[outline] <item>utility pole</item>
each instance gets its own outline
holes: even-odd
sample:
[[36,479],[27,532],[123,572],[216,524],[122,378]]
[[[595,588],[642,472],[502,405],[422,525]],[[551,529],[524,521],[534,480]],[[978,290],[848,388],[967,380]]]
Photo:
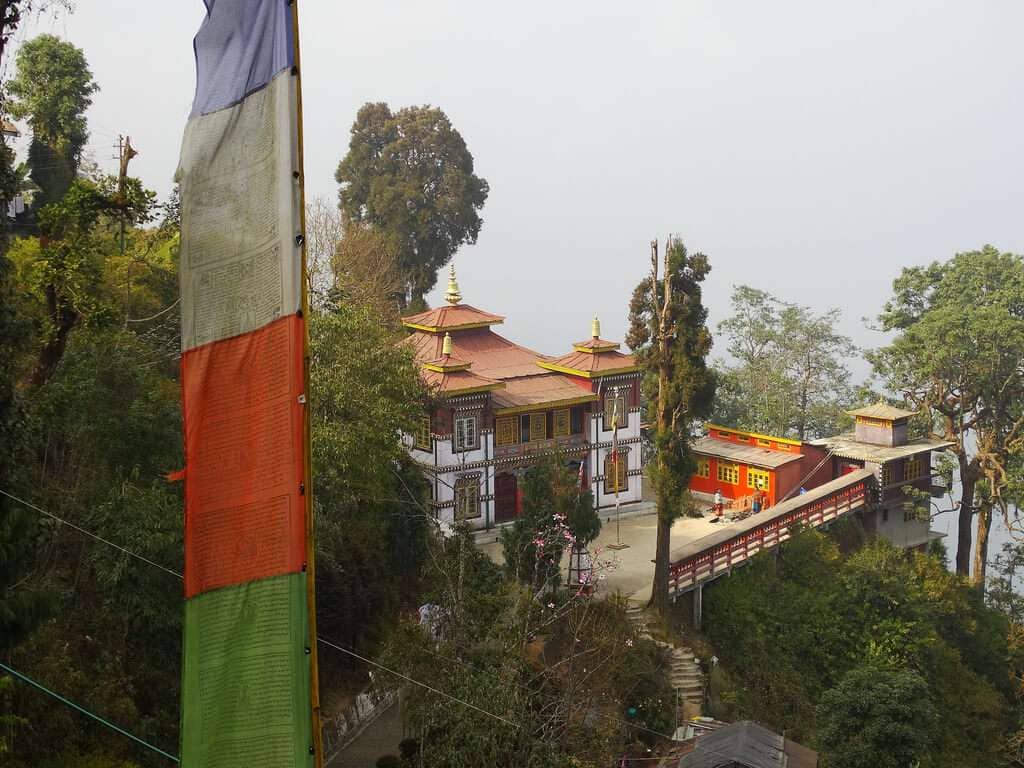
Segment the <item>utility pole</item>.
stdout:
[[[126,182],[129,163],[138,153],[131,145],[129,137],[118,135],[117,154],[114,158],[118,160],[119,166],[116,199],[116,204],[119,210],[119,229],[120,253],[123,257],[125,251],[125,216],[128,203],[126,195]],[[126,279],[125,324],[130,313],[131,267],[130,260],[126,266]]]
[[129,163],[139,153],[131,146],[130,137],[119,135],[117,147],[118,153],[115,158],[119,161],[117,196],[117,203],[120,208],[120,252],[123,256],[125,249],[125,210],[127,206],[126,191],[126,182]]

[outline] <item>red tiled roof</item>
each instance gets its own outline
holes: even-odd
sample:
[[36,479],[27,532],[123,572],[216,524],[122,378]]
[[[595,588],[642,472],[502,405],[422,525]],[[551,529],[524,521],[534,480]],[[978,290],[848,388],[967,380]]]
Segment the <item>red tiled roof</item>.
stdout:
[[[538,366],[538,360],[548,359],[538,353],[514,343],[486,328],[456,332],[452,335],[453,355],[472,364],[474,372],[480,375],[495,379],[542,375],[546,372]],[[429,362],[441,356],[443,337],[437,334],[420,331],[415,331],[402,342],[413,347],[415,358],[422,363]]]
[[413,329],[437,333],[446,330],[452,330],[485,327],[504,322],[504,317],[480,310],[467,304],[456,304],[443,306],[401,319],[405,326]]
[[550,406],[561,404],[565,405],[595,401],[597,396],[580,388],[563,375],[551,373],[541,375],[510,379],[506,381],[504,389],[495,392],[492,397],[495,408],[499,412],[510,410],[527,411],[541,405]]

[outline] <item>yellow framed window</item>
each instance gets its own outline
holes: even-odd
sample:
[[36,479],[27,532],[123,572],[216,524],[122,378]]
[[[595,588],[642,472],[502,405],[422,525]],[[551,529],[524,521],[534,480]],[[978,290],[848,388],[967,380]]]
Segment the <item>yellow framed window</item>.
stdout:
[[696,462],[696,469],[695,476],[703,478],[710,478],[710,461],[706,458],[698,458]]
[[719,461],[717,465],[717,481],[735,485],[739,485],[739,469],[738,465]]
[[480,474],[457,478],[455,485],[455,517],[456,521],[471,519],[479,517],[481,513],[480,500]]
[[570,415],[569,409],[563,409],[554,411],[553,420],[553,437],[566,437],[571,434]]
[[759,438],[758,437],[757,442],[758,447],[771,448],[773,441]]
[[413,436],[414,440],[414,447],[425,450],[432,450],[432,444],[431,431],[432,425],[430,416],[425,414],[418,421],[416,430]]
[[768,490],[769,484],[769,473],[766,471],[748,467],[747,472],[747,487],[751,489],[760,490]]
[[545,413],[535,413],[530,415],[530,427],[529,425],[530,442],[533,442],[545,440],[547,436],[547,419]]
[[620,450],[617,455],[613,453],[608,453],[605,458],[604,465],[604,493],[613,493],[628,490],[628,451]]
[[909,481],[919,478],[922,474],[922,461],[920,456],[913,456],[913,457],[906,459],[904,463],[904,479]]
[[513,417],[501,417],[496,420],[496,425],[495,429],[496,437],[496,444],[500,446],[514,444],[519,442],[519,418],[515,416]]

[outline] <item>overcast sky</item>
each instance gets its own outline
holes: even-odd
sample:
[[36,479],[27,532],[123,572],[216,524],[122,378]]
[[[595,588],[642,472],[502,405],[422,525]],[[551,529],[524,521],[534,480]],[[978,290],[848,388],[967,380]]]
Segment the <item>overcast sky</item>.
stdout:
[[[844,313],[843,330],[864,346],[879,342],[860,319],[877,313],[899,268],[989,244],[1024,253],[1021,206],[1024,57],[1024,4],[1016,0],[845,3],[705,0],[548,2],[300,0],[305,103],[307,194],[336,198],[335,167],[347,148],[349,128],[361,103],[439,105],[462,134],[491,189],[479,242],[455,256],[465,301],[507,316],[505,334],[543,352],[558,353],[589,333],[591,315],[600,314],[606,337],[623,338],[630,290],[646,271],[649,240],[675,231],[713,261],[705,296],[716,322],[727,314],[731,286],[743,282],[822,310],[837,305]],[[195,83],[191,41],[204,13],[201,0],[78,0],[74,16],[37,22],[31,32],[52,31],[84,49],[101,89],[89,114],[95,159],[113,173],[112,147],[118,132],[129,134],[140,152],[132,171],[163,196],[169,191]]]

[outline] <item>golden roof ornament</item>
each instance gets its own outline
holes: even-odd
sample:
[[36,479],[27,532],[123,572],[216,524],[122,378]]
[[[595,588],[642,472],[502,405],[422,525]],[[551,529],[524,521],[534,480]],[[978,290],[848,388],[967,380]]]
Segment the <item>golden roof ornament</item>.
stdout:
[[600,338],[601,328],[599,318],[595,315],[592,322],[592,338],[596,339]]
[[451,356],[453,349],[452,338],[450,333],[446,333],[443,340],[442,347],[442,356]]
[[457,281],[455,271],[454,264],[452,264],[450,268],[450,273],[447,290],[445,297],[448,304],[452,305],[456,305],[460,303],[462,298]]

